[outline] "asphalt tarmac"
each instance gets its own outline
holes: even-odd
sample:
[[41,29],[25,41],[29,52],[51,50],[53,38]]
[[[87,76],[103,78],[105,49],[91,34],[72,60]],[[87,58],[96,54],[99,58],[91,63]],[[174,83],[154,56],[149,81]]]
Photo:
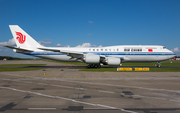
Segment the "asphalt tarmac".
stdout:
[[81,72],[77,69],[84,66],[76,66],[68,64],[62,64],[50,62],[40,61],[5,61],[7,62],[0,61],[0,64],[16,64],[20,64],[24,63],[28,64],[32,63],[33,64],[47,64],[47,68],[42,70],[30,71],[8,72],[0,72],[0,112],[9,113],[30,113],[34,112],[41,113],[54,113],[58,112],[63,113],[107,113],[180,113],[180,72]]

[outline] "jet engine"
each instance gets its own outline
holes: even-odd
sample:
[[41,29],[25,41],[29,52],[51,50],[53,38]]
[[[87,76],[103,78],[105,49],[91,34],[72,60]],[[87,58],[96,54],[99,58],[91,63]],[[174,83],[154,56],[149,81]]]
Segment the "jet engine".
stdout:
[[83,60],[85,63],[90,64],[99,64],[100,62],[100,56],[98,55],[90,54],[86,54],[85,56],[84,54]]
[[105,63],[108,65],[120,65],[121,63],[121,59],[119,58],[110,57],[106,57],[105,59]]

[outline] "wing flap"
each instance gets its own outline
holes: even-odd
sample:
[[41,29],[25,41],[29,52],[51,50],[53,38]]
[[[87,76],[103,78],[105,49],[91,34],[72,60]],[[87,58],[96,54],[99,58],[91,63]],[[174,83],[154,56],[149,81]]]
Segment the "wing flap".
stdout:
[[60,50],[55,49],[43,48],[37,48],[39,49],[47,51],[60,52]]

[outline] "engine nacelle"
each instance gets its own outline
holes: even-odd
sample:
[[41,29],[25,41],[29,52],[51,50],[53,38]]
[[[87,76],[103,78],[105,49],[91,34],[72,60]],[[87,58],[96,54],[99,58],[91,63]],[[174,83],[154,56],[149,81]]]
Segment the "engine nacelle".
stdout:
[[120,65],[121,63],[121,59],[120,58],[108,57],[107,56],[105,63],[106,61],[107,65]]
[[89,56],[88,54],[84,56],[83,61],[88,64],[99,64],[100,62],[100,56],[98,55],[94,55],[90,54]]

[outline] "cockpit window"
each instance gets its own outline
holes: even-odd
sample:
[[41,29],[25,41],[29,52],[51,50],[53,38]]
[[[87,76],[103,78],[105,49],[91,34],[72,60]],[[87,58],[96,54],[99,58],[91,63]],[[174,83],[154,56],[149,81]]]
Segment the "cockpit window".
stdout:
[[163,47],[163,49],[166,49],[166,47]]

